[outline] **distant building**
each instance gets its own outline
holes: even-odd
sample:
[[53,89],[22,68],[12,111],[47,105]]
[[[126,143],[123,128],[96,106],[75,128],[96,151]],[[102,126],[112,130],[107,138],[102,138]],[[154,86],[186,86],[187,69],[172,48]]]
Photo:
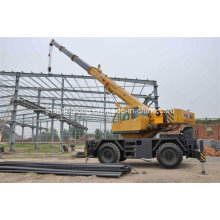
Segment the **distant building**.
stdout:
[[[196,124],[197,125],[193,126],[194,128],[194,135],[196,139],[207,139],[220,141],[220,124]],[[179,129],[175,131],[165,132],[166,133],[179,133],[182,128],[186,126],[187,125],[182,125]]]

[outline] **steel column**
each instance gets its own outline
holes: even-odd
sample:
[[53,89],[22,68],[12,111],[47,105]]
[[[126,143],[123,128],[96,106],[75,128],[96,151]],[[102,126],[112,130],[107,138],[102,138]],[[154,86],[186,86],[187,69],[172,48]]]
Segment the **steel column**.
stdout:
[[[76,127],[74,127],[75,139],[75,147],[77,143],[76,138],[77,138],[76,131]],[[76,112],[75,114],[75,123],[76,121]]]
[[[81,146],[81,129],[78,129],[79,135],[79,143]],[[79,120],[79,125],[81,122],[79,118]]]
[[102,138],[102,131],[101,128],[102,130],[101,125],[102,125],[100,120],[100,141]]
[[61,93],[61,112],[60,127],[60,142],[59,151],[62,152],[63,146],[63,118],[64,114],[63,116],[64,112],[63,114],[64,108],[63,98],[64,96],[64,77],[62,77],[62,82],[61,86],[62,84]]
[[48,121],[46,121],[46,144],[48,144]]
[[39,139],[39,143],[42,143],[42,128],[41,130],[42,124],[40,120],[40,129],[39,127],[40,132]]
[[34,142],[34,118],[32,118],[32,145]]
[[[69,134],[68,132],[69,145],[71,145],[71,124],[69,124]],[[71,121],[71,111],[69,111],[69,118]]]
[[[53,147],[54,145],[54,119],[52,116],[51,121],[51,145],[49,146]],[[54,100],[52,100],[52,113],[54,113]]]
[[[35,149],[39,149],[39,123],[40,115],[39,108],[37,112],[36,125],[36,138]],[[38,90],[38,96],[37,105],[41,106],[40,105],[40,102],[41,90]]]
[[24,123],[25,115],[23,113],[23,119],[22,132],[22,143],[24,143]]
[[87,131],[88,129],[87,124],[87,120],[85,120],[86,127],[85,138],[85,144],[87,141]]
[[[82,130],[83,132],[82,136],[83,138],[82,142],[86,143],[85,142],[85,130],[84,129]],[[83,117],[83,127],[85,123],[85,119]]]
[[[15,151],[14,147],[15,143],[15,137],[16,121],[16,116],[17,104],[15,100],[13,103],[13,109],[11,115],[11,119],[12,123],[10,127],[10,151]],[[16,75],[15,86],[14,99],[17,100],[18,94],[19,81],[20,73],[17,73]]]

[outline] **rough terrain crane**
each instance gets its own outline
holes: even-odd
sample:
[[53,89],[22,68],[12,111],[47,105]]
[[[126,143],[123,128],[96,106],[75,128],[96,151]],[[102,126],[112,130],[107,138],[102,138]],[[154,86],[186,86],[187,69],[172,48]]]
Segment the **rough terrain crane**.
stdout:
[[51,72],[51,53],[53,45],[56,47],[62,52],[69,57],[72,61],[76,63],[101,83],[103,84],[107,91],[113,95],[113,97],[117,96],[128,105],[124,107],[121,107],[115,98],[115,103],[119,111],[115,115],[112,122],[112,132],[120,134],[122,138],[115,140],[104,139],[99,141],[87,141],[84,152],[87,157],[92,156],[97,157],[101,163],[114,163],[119,161],[123,161],[129,158],[144,158],[148,159],[156,157],[159,163],[166,168],[175,168],[182,162],[183,156],[200,159],[201,163],[205,161],[204,152],[199,151],[197,142],[194,138],[192,126],[187,126],[182,129],[179,134],[160,134],[159,138],[154,137],[159,133],[177,129],[181,124],[191,125],[195,125],[195,117],[194,113],[180,109],[175,109],[165,110],[161,109],[157,110],[152,110],[118,85],[105,74],[101,70],[99,64],[98,68],[89,65],[76,55],[72,53],[64,47],[59,44],[54,40],[50,41],[49,58],[49,64],[48,71]]

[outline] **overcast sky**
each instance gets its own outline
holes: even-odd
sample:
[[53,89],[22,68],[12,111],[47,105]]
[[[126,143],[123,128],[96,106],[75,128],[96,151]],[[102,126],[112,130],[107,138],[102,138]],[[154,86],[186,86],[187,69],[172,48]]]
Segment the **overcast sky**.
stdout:
[[[111,76],[148,79],[158,81],[159,106],[162,108],[176,108],[189,109],[195,113],[197,118],[210,117],[220,117],[220,66],[219,62],[220,54],[220,38],[55,38],[59,43],[64,46],[90,64],[94,66],[101,64],[103,72]],[[48,57],[48,44],[51,38],[0,38],[0,70],[10,71],[39,72],[47,73]],[[88,74],[75,64],[71,62],[66,56],[54,49],[52,64],[52,73],[75,74]]]

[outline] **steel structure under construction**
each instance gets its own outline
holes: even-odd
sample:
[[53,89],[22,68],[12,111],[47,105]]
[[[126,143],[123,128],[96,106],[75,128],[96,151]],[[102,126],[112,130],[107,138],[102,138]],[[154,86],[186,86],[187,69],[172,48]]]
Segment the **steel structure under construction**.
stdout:
[[[14,152],[15,136],[15,131],[16,125],[21,126],[22,130],[21,138],[23,143],[24,137],[24,128],[29,127],[32,131],[32,143],[35,143],[35,148],[38,149],[41,142],[41,131],[44,130],[47,132],[51,129],[51,135],[50,140],[45,140],[53,146],[54,140],[54,122],[59,120],[60,126],[60,151],[62,151],[62,147],[64,143],[63,131],[65,122],[69,128],[69,144],[71,144],[70,133],[71,126],[76,127],[74,141],[76,145],[77,130],[81,136],[81,130],[86,132],[90,123],[104,123],[104,138],[106,135],[106,124],[111,122],[116,109],[114,98],[106,91],[103,85],[91,76],[83,75],[46,74],[42,73],[8,72],[0,71],[0,89],[1,93],[0,98],[0,122],[3,127],[3,123],[10,125],[10,150]],[[157,109],[159,108],[158,103],[157,82],[153,80],[143,79],[134,79],[114,77],[113,79],[123,88],[147,106]],[[13,101],[10,111],[6,121],[4,121],[6,115],[11,101]],[[120,99],[116,97],[116,101],[122,106],[126,105]],[[34,135],[36,137],[34,141]]]

